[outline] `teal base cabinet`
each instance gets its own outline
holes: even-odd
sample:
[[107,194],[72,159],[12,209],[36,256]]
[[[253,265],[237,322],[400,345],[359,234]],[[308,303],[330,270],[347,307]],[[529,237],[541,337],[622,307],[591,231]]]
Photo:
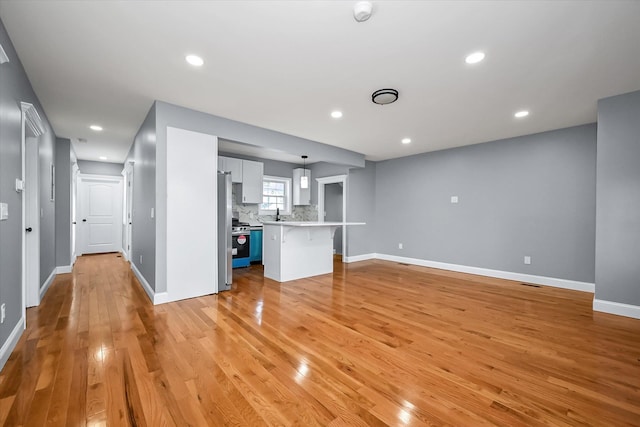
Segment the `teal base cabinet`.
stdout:
[[250,230],[250,263],[257,262],[262,262],[262,248],[263,230]]

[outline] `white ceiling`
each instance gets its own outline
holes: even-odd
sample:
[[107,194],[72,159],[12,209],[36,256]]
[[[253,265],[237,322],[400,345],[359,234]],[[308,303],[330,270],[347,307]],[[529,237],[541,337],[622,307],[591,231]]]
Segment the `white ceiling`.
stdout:
[[[601,98],[640,89],[640,1],[374,1],[373,17],[359,24],[352,18],[353,1],[0,1],[0,14],[35,90],[58,137],[87,138],[87,144],[74,144],[79,159],[97,160],[100,155],[121,163],[151,104],[156,99],[359,152],[373,161],[578,125],[596,121],[596,101]],[[382,107],[371,102],[371,92],[389,86],[401,92],[398,102]],[[183,60],[188,52],[203,56],[206,65],[196,70]],[[465,56],[477,50],[486,52],[486,60],[474,66],[464,63]],[[523,108],[531,111],[526,119],[514,119],[513,113]],[[339,121],[328,116],[336,108],[345,115]],[[96,122],[105,130],[96,134],[87,127]],[[414,140],[409,146],[399,143],[404,136]]]

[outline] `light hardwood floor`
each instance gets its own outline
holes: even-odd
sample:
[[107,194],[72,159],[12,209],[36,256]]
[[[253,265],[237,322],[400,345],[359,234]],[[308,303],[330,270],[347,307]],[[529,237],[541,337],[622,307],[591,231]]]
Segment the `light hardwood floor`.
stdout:
[[28,310],[28,327],[0,375],[0,424],[34,426],[126,425],[151,426],[261,425],[338,426],[425,425],[486,426],[588,425],[601,426],[640,425],[640,321],[591,311],[593,295],[381,261],[368,261],[345,265],[338,262],[334,274],[282,284],[263,279],[261,267],[235,270],[235,284],[230,292],[152,307],[125,261],[114,254],[79,257],[72,274],[58,276],[38,308]]

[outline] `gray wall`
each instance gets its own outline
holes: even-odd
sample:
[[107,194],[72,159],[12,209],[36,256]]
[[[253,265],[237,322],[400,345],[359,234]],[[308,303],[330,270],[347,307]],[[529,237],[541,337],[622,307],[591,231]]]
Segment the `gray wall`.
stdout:
[[[8,203],[9,213],[8,221],[0,221],[0,301],[6,304],[6,318],[4,323],[0,325],[0,347],[5,344],[12,330],[20,320],[22,312],[21,259],[22,219],[21,195],[15,191],[15,179],[21,177],[21,101],[32,103],[37,109],[46,129],[46,133],[39,138],[40,150],[39,170],[41,175],[40,185],[49,183],[49,165],[53,161],[55,136],[49,124],[46,116],[31,86],[2,22],[0,20],[0,42],[9,58],[10,62],[0,65],[0,202]],[[54,203],[49,201],[49,187],[41,190],[40,200],[44,215],[41,219],[41,275],[46,279],[55,267],[54,218]],[[4,366],[5,360],[0,360],[0,367]]]
[[[335,183],[331,184],[326,184],[324,188],[325,194],[325,210],[326,214],[325,221],[335,221],[339,222],[343,221],[342,215],[343,211],[343,185],[340,183]],[[336,231],[334,237],[334,249],[336,254],[342,254],[342,227],[339,227]]]
[[366,222],[365,226],[350,226],[347,230],[347,255],[350,257],[375,253],[375,243],[377,239],[375,218],[376,198],[375,186],[376,182],[376,163],[367,161],[364,169],[354,168],[350,170],[347,183],[347,221],[352,222]]
[[78,167],[81,173],[86,174],[92,174],[114,176],[121,176],[121,173],[124,167],[124,165],[120,163],[116,163],[93,161],[82,160],[78,160]]
[[312,159],[325,159],[332,162],[344,165],[360,167],[365,165],[364,155],[336,147],[312,141],[219,117],[163,102],[156,101],[156,202],[156,262],[155,292],[166,292],[166,227],[166,128],[169,126],[217,136],[223,139],[264,147],[270,149],[291,153],[301,152],[308,155]]
[[134,162],[133,169],[133,193],[132,246],[131,261],[144,277],[151,287],[155,290],[155,274],[156,226],[155,219],[150,217],[151,209],[156,206],[156,106],[153,104],[134,139],[133,145],[128,154],[127,162]]
[[71,144],[70,140],[65,138],[56,138],[56,159],[55,163],[56,167],[56,183],[55,191],[56,195],[55,212],[55,252],[56,266],[71,266],[71,192],[72,162],[73,158]]
[[640,107],[640,91],[599,100],[598,108],[597,210],[596,239],[596,298],[602,300],[640,306]]
[[[596,124],[587,125],[380,162],[376,166],[376,252],[419,259],[594,283],[595,232]],[[532,265],[524,265],[523,258],[526,254],[532,257]],[[450,203],[451,196],[459,196],[459,204]],[[398,243],[403,243],[404,249],[398,249]]]

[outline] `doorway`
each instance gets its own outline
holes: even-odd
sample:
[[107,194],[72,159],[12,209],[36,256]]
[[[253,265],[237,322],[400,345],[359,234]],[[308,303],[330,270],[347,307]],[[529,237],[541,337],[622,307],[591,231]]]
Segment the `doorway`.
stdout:
[[[345,222],[347,218],[346,201],[347,175],[338,175],[329,177],[317,178],[318,186],[318,221],[321,222],[329,221],[334,222]],[[335,253],[343,255],[341,257],[347,256],[347,230],[345,226],[337,228],[334,237],[334,245]]]
[[78,202],[78,223],[76,248],[80,255],[98,253],[118,252],[122,250],[122,224],[123,180],[121,176],[84,175],[80,174]]
[[[325,196],[324,205],[325,221],[332,222],[343,222],[343,182],[325,184]],[[339,255],[343,256],[343,242],[342,227],[336,229],[334,236],[334,246],[333,253]]]
[[22,250],[22,270],[21,274],[22,290],[22,308],[26,326],[26,308],[39,305],[40,301],[40,219],[39,196],[40,191],[39,184],[39,138],[45,131],[42,121],[35,107],[31,104],[22,102],[21,107],[21,131],[22,173],[21,180],[16,183],[16,190],[22,191],[22,222],[23,230],[21,246]]

